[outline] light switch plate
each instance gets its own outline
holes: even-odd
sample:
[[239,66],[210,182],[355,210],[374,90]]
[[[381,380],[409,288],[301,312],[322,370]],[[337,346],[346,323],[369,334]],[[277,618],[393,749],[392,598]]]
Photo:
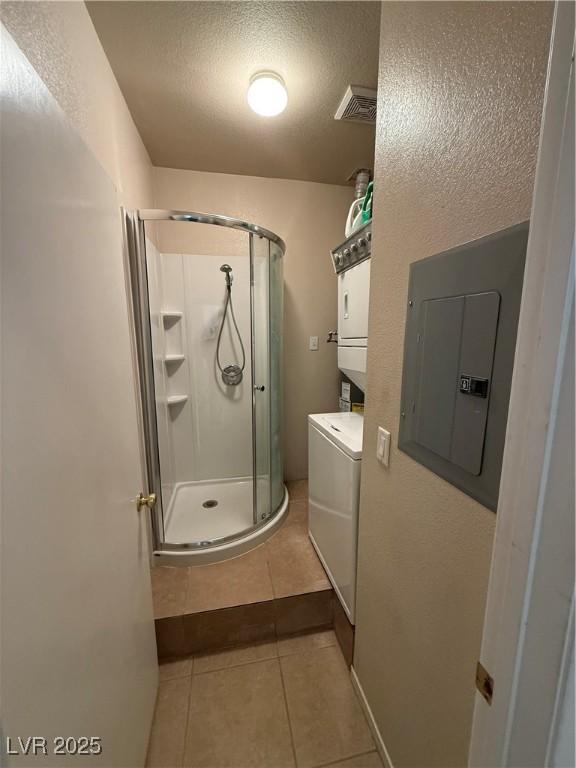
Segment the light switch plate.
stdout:
[[377,449],[376,453],[378,461],[388,468],[389,465],[389,460],[391,436],[390,432],[381,427],[378,427],[377,444]]
[[312,351],[318,351],[319,347],[319,337],[317,336],[310,336],[309,339],[309,350]]

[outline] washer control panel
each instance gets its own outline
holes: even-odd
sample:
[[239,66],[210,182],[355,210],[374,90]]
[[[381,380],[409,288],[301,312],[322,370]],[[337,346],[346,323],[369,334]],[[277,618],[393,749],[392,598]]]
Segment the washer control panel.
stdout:
[[371,253],[371,240],[372,236],[371,229],[372,222],[370,221],[352,235],[340,245],[331,252],[332,259],[334,268],[337,274],[349,269],[364,260],[370,257]]

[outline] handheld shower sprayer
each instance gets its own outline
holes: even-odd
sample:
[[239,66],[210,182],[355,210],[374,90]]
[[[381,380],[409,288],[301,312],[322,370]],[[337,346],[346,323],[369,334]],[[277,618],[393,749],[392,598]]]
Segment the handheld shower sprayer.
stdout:
[[224,264],[220,267],[220,271],[225,273],[226,287],[230,289],[233,281],[232,268],[228,264]]
[[[232,301],[232,284],[233,280],[232,269],[229,264],[223,264],[220,268],[221,272],[225,273],[226,289],[226,298],[216,348],[216,363],[221,374],[224,384],[235,386],[241,383],[246,362],[244,346],[235,316]],[[228,311],[230,312],[232,322],[240,345],[242,356],[242,366],[235,364],[226,365],[223,369],[220,359],[220,348],[223,331]]]

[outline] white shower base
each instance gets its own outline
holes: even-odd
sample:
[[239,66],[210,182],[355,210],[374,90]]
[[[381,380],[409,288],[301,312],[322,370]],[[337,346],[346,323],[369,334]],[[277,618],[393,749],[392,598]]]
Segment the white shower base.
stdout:
[[[235,478],[231,479],[181,483],[176,484],[165,518],[165,543],[177,545],[205,542],[205,547],[170,552],[165,550],[156,554],[158,563],[169,565],[199,565],[228,559],[239,555],[257,546],[271,536],[282,522],[288,507],[288,495],[286,488],[282,507],[270,521],[253,530],[253,478]],[[238,535],[238,539],[208,546],[209,542],[222,538]],[[268,482],[258,483],[263,493],[268,493]],[[217,501],[217,505],[205,507],[204,502]]]

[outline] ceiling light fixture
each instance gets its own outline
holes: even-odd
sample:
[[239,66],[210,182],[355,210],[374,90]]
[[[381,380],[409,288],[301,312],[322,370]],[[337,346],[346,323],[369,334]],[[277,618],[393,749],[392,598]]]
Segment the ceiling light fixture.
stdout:
[[280,76],[272,72],[259,72],[251,78],[247,94],[248,103],[252,110],[260,115],[268,117],[275,116],[283,112],[286,107],[288,99],[287,91],[284,82]]

